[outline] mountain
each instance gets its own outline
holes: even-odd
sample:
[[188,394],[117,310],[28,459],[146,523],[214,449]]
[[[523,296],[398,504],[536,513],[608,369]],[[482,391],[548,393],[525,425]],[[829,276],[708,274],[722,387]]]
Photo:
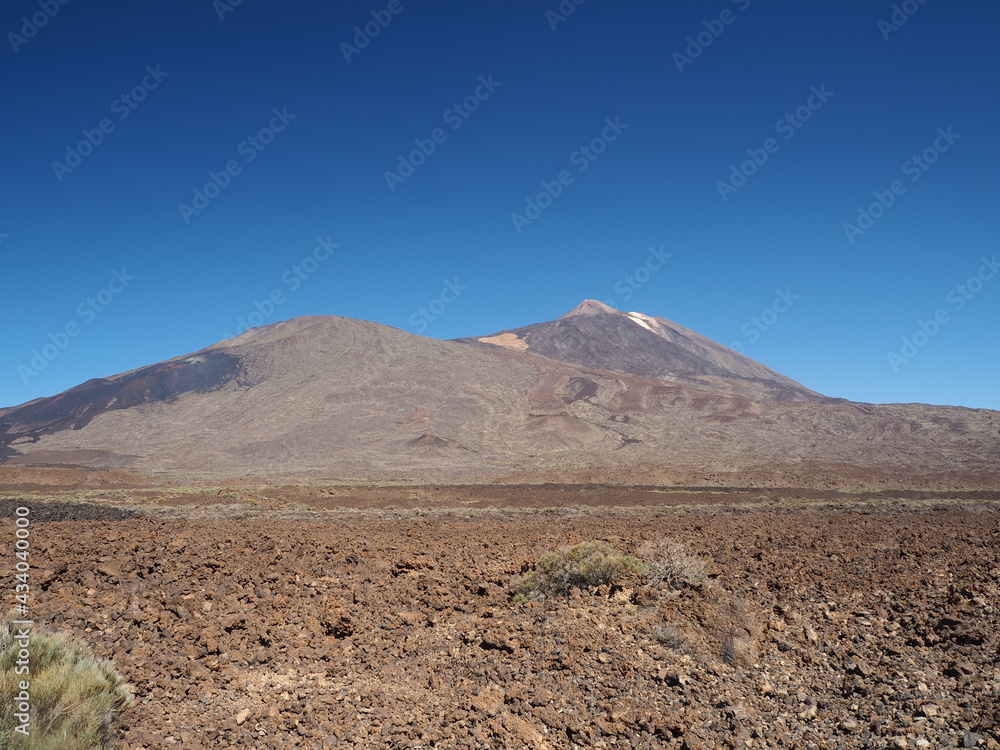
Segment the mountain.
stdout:
[[798,398],[820,396],[796,382],[749,358],[668,320],[639,313],[618,311],[596,300],[587,300],[556,320],[503,331],[485,337],[458,339],[464,342],[507,347],[582,366],[622,372],[673,381],[688,381],[709,386],[732,386],[735,379],[745,386],[767,391],[775,398]]
[[471,339],[438,341],[367,321],[328,316],[297,318],[252,330],[194,353],[110,377],[91,380],[63,393],[0,410],[0,461],[17,464],[123,467],[152,475],[302,481],[548,481],[844,487],[994,487],[998,484],[1000,412],[952,407],[862,404],[823,397],[766,367],[664,319],[618,311],[589,300],[557,320]]

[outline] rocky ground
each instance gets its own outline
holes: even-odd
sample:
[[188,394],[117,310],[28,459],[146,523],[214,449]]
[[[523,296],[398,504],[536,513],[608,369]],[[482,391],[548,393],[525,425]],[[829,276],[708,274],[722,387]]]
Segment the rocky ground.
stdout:
[[[995,498],[788,498],[752,493],[631,503],[603,503],[600,488],[590,488],[592,503],[578,502],[580,490],[558,506],[508,508],[475,490],[411,489],[390,504],[368,502],[378,489],[359,491],[275,488],[262,493],[226,489],[196,491],[197,504],[175,503],[160,515],[130,499],[79,506],[80,496],[53,501],[39,493],[9,494],[0,508],[0,538],[13,539],[12,507],[27,503],[32,509],[33,616],[40,622],[81,637],[116,665],[135,690],[136,702],[117,747],[126,750],[170,748],[878,748],[1000,747],[1000,507]],[[637,575],[556,601],[512,603],[512,584],[547,550],[591,539],[605,540],[624,553],[638,554],[649,541],[676,540],[707,561],[707,580],[674,588]],[[0,545],[0,566],[12,567],[11,544]]]

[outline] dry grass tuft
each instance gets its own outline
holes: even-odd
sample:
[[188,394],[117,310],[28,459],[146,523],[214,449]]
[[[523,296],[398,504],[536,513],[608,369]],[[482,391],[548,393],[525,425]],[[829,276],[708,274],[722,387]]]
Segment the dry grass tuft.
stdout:
[[646,561],[646,574],[652,584],[664,584],[673,590],[686,585],[699,584],[706,581],[708,565],[706,560],[690,552],[684,544],[665,539],[658,542],[645,544],[639,551],[640,556]]
[[[14,640],[19,628],[12,624],[15,616],[0,617],[0,704],[5,708],[0,714],[0,747],[11,750],[102,750],[110,747],[124,710],[132,704],[131,692],[110,662],[95,657],[87,645],[64,636],[32,628],[28,643],[30,675],[16,674],[16,668],[22,642]],[[30,679],[30,736],[14,731],[18,724],[11,709],[20,690],[20,681]]]
[[669,623],[664,625],[652,628],[651,634],[655,640],[663,646],[681,655],[691,654],[693,645],[690,638],[679,628]]

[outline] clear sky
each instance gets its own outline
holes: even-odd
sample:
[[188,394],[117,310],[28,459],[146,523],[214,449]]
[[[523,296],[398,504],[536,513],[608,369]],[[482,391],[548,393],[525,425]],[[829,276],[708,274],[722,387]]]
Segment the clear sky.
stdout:
[[314,314],[356,316],[436,338],[476,335],[555,318],[586,298],[670,319],[735,348],[824,394],[871,402],[928,402],[1000,409],[1000,203],[1000,6],[994,3],[752,0],[527,2],[181,0],[153,3],[118,0],[7,0],[0,10],[0,85],[4,101],[0,203],[0,267],[3,273],[0,405],[11,405],[208,346],[249,325]]

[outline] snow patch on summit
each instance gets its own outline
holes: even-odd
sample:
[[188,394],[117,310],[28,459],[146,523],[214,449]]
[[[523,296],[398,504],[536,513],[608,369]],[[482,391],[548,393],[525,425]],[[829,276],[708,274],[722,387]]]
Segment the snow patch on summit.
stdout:
[[654,333],[660,333],[659,328],[661,327],[654,318],[637,312],[627,312],[626,316],[639,325]]

